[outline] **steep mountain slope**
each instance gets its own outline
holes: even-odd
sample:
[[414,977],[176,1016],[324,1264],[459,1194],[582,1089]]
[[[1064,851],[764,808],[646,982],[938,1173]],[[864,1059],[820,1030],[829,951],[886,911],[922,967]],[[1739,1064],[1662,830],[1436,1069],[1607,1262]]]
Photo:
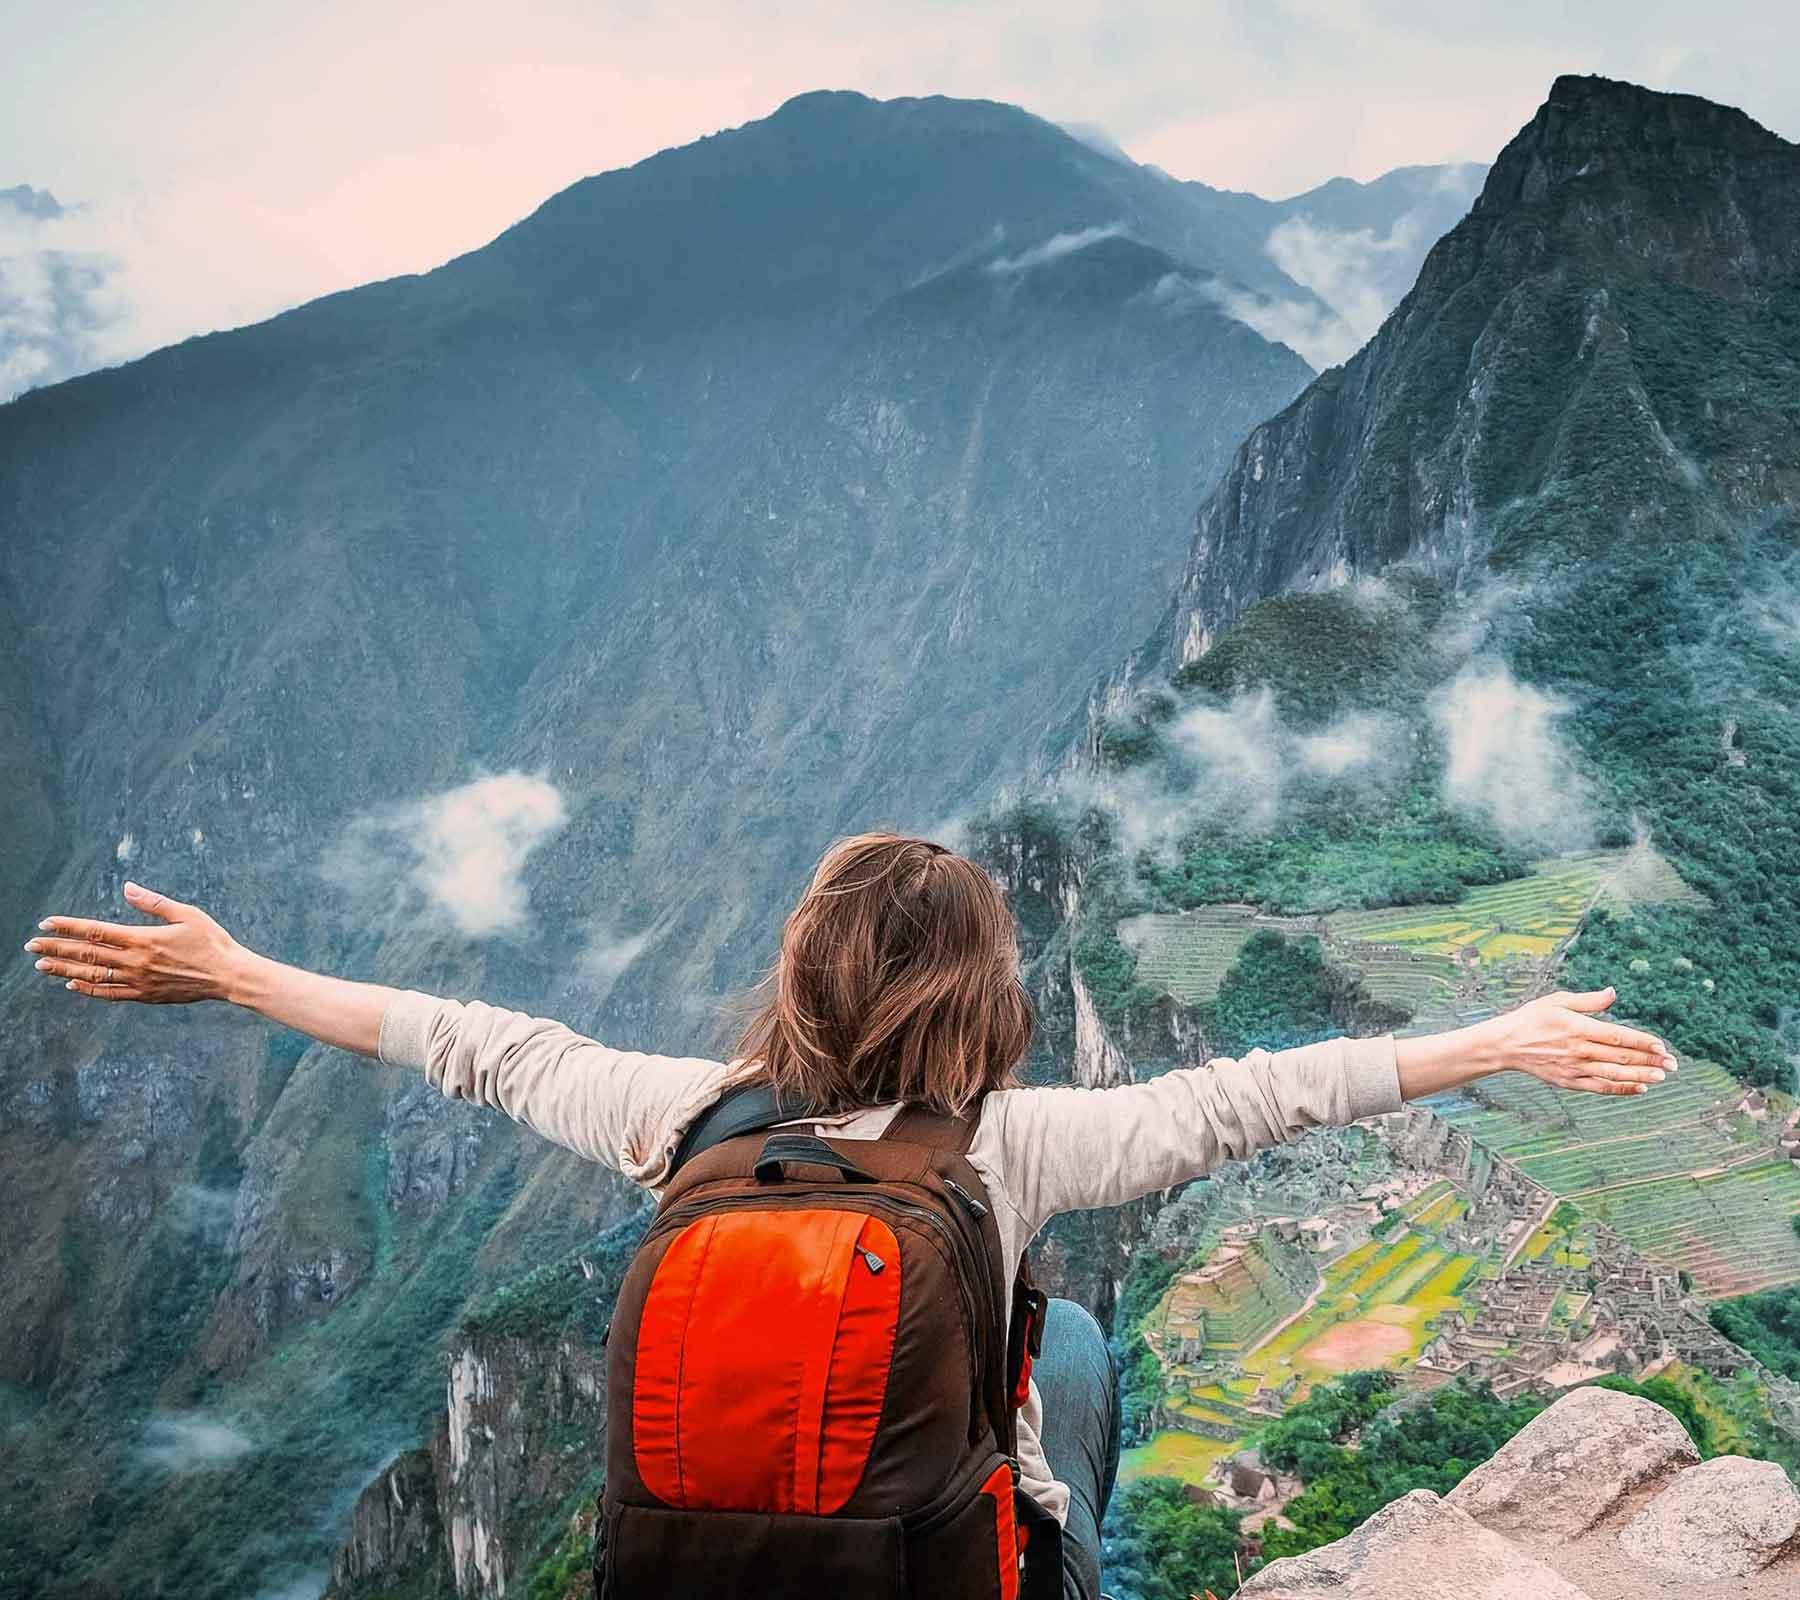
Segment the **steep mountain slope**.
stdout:
[[1732,109],[1593,79],[1561,78],[1536,117],[1500,155],[1471,214],[1432,248],[1412,292],[1369,347],[1247,438],[1224,481],[1204,505],[1169,631],[1178,662],[1192,660],[1255,598],[1294,586],[1323,587],[1414,554],[1466,564],[1531,540],[1551,516],[1599,509],[1589,550],[1611,537],[1621,518],[1664,521],[1696,532],[1742,522],[1794,501],[1800,446],[1792,413],[1792,297],[1800,263],[1796,148]]
[[[0,910],[19,929],[50,907],[117,915],[126,874],[203,903],[250,944],[304,963],[549,1011],[593,1031],[667,1049],[712,1045],[714,1001],[752,978],[801,872],[834,831],[886,821],[929,826],[1026,762],[1048,718],[1078,712],[1085,682],[1155,621],[1158,573],[1175,573],[1187,511],[1245,428],[1301,388],[1305,364],[1218,309],[1206,221],[1177,187],[1001,105],[807,95],[764,121],[575,186],[482,252],[25,397],[0,410],[0,641],[9,822]],[[322,1554],[373,1467],[420,1436],[438,1387],[437,1342],[466,1300],[625,1215],[623,1187],[405,1079],[234,1018],[80,1006],[17,965],[4,977],[0,1152],[15,1229],[0,1283],[0,1414],[18,1470],[0,1491],[0,1585],[10,1593],[116,1593],[149,1575],[189,1595],[243,1594]],[[1267,287],[1303,294],[1263,261]]]

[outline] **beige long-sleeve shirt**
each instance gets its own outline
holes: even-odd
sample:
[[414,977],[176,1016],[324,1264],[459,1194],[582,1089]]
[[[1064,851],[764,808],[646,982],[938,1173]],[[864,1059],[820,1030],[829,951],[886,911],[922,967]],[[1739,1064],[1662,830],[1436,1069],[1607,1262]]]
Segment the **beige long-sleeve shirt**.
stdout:
[[[1398,1109],[1401,1103],[1394,1038],[1386,1035],[1224,1059],[1113,1089],[1027,1088],[992,1092],[984,1099],[969,1157],[988,1189],[1009,1263],[1016,1261],[1045,1223],[1060,1212],[1115,1205],[1205,1175],[1226,1160],[1241,1159],[1321,1125],[1339,1124]],[[734,1072],[727,1062],[617,1050],[547,1018],[408,990],[388,1004],[377,1046],[381,1061],[422,1071],[444,1094],[498,1109],[559,1145],[613,1168],[656,1193],[667,1182],[671,1158],[688,1123],[716,1099]],[[1041,1401],[1034,1384],[1018,1423],[1022,1485],[1061,1521],[1067,1512],[1068,1490],[1053,1477],[1040,1445]],[[878,1138],[898,1109],[890,1104],[818,1122],[835,1137]]]

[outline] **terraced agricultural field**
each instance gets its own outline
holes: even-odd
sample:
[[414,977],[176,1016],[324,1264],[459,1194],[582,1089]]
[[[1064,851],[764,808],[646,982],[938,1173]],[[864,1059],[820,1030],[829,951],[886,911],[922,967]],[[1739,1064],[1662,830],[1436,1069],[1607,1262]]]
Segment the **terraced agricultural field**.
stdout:
[[1242,1439],[1220,1440],[1177,1429],[1169,1429],[1158,1433],[1143,1445],[1122,1451],[1118,1476],[1125,1482],[1143,1476],[1169,1476],[1188,1483],[1201,1483],[1215,1462],[1241,1447]]
[[1307,1311],[1241,1361],[1243,1366],[1276,1387],[1295,1375],[1308,1385],[1360,1367],[1400,1365],[1416,1358],[1430,1338],[1429,1324],[1440,1314],[1461,1304],[1457,1291],[1476,1265],[1475,1257],[1458,1255],[1409,1231],[1394,1239],[1371,1241],[1336,1261],[1326,1271],[1324,1284]]
[[1188,913],[1145,914],[1120,922],[1117,930],[1120,940],[1137,953],[1138,980],[1158,988],[1186,1004],[1203,1004],[1215,998],[1224,977],[1246,941],[1258,930],[1259,922],[1253,907],[1224,905],[1203,907]]
[[1788,1162],[1769,1159],[1706,1178],[1681,1177],[1604,1193],[1578,1202],[1635,1244],[1648,1256],[1686,1271],[1709,1299],[1731,1298],[1800,1280],[1800,1240],[1794,1232],[1793,1218],[1800,1213],[1800,1174]]
[[[1208,1350],[1233,1354],[1253,1346],[1299,1307],[1305,1296],[1291,1285],[1276,1264],[1275,1256],[1283,1251],[1266,1232],[1251,1243],[1222,1249],[1212,1256],[1206,1272],[1179,1275],[1155,1310],[1145,1320],[1145,1332],[1158,1344],[1170,1338],[1193,1337],[1193,1329],[1202,1325]],[[1302,1283],[1311,1272],[1310,1262],[1295,1270]]]
[[1743,1087],[1714,1063],[1689,1060],[1678,1074],[1639,1098],[1566,1094],[1523,1076],[1507,1075],[1430,1103],[1436,1113],[1519,1165],[1529,1176],[1607,1222],[1650,1258],[1689,1272],[1700,1290],[1712,1299],[1800,1280],[1800,1245],[1791,1222],[1800,1211],[1800,1173],[1773,1153],[1773,1126],[1791,1107],[1777,1095],[1769,1121],[1760,1124],[1735,1112]]
[[1250,1409],[1259,1392],[1297,1382],[1296,1395],[1303,1396],[1313,1383],[1372,1366],[1399,1367],[1416,1360],[1431,1336],[1432,1325],[1443,1313],[1462,1306],[1461,1290],[1480,1265],[1476,1257],[1454,1253],[1442,1245],[1437,1230],[1463,1215],[1467,1199],[1447,1180],[1431,1184],[1406,1203],[1394,1233],[1365,1241],[1325,1267],[1317,1293],[1304,1302],[1292,1291],[1281,1321],[1270,1318],[1279,1290],[1266,1281],[1272,1274],[1255,1249],[1241,1247],[1209,1274],[1205,1285],[1177,1283],[1143,1325],[1154,1345],[1167,1349],[1169,1333],[1192,1328],[1195,1308],[1206,1312],[1206,1360],[1233,1359],[1246,1375],[1225,1382],[1193,1383],[1188,1367],[1167,1370],[1163,1404],[1173,1426],[1125,1459],[1121,1472],[1141,1474],[1162,1471],[1197,1482],[1214,1461],[1261,1430],[1269,1413]]
[[1437,1022],[1477,1020],[1526,996],[1590,907],[1700,899],[1652,848],[1637,846],[1625,851],[1588,852],[1539,862],[1526,877],[1470,890],[1453,904],[1338,911],[1321,918],[1270,918],[1245,905],[1213,905],[1182,913],[1148,913],[1120,922],[1119,937],[1137,953],[1137,977],[1190,1005],[1213,1000],[1227,971],[1250,936],[1263,929],[1322,937],[1333,960],[1359,970],[1371,995]]

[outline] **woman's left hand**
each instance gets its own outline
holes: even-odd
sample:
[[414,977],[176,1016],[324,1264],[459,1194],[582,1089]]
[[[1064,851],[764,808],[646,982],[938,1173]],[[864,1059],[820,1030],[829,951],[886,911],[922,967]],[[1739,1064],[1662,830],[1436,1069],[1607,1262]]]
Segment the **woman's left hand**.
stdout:
[[1615,1002],[1616,990],[1611,988],[1581,993],[1562,991],[1541,997],[1471,1028],[1495,1070],[1520,1070],[1558,1088],[1605,1094],[1640,1094],[1678,1069],[1674,1053],[1662,1040],[1649,1033],[1606,1020],[1602,1015]]

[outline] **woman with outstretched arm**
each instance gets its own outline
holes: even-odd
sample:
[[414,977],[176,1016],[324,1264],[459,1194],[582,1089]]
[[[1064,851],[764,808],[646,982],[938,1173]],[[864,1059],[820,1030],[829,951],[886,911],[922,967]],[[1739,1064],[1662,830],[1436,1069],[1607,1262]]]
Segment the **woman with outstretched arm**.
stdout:
[[[967,1160],[985,1189],[1009,1272],[1046,1221],[1063,1211],[1116,1205],[1187,1181],[1321,1125],[1348,1123],[1499,1072],[1523,1072],[1564,1090],[1639,1095],[1676,1069],[1672,1051],[1657,1037],[1606,1019],[1614,991],[1551,994],[1474,1025],[1422,1037],[1342,1039],[1167,1072],[1144,1082],[1103,1089],[1018,1086],[1033,1019],[1019,980],[1015,925],[994,882],[973,862],[926,840],[872,833],[839,841],[827,852],[786,925],[764,998],[728,1061],[621,1051],[549,1020],[497,1007],[306,972],[244,948],[205,911],[128,882],[126,902],[153,921],[133,924],[51,915],[27,945],[40,970],[82,997],[147,1003],[230,1002],[329,1044],[424,1073],[445,1095],[489,1106],[660,1193],[685,1133],[728,1087],[759,1082],[804,1114],[794,1125],[836,1139],[879,1139],[905,1106],[964,1124]],[[1059,1526],[1065,1594],[1091,1600],[1099,1594],[1099,1532],[1119,1453],[1116,1385],[1103,1334],[1084,1309],[1053,1300],[1016,1419],[1018,1486]]]

